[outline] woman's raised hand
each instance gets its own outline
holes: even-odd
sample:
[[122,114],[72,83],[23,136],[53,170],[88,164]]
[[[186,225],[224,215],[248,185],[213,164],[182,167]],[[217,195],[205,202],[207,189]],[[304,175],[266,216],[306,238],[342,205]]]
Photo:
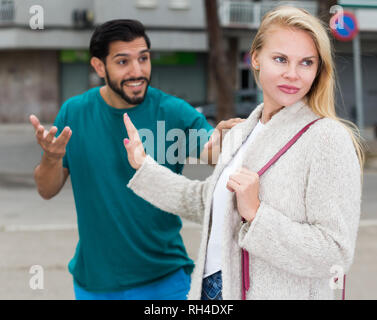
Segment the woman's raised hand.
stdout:
[[128,160],[131,166],[136,170],[140,168],[144,161],[146,157],[145,151],[139,135],[137,130],[130,119],[126,112],[124,115],[124,122],[128,135],[129,139],[124,139],[124,145],[127,151],[128,156]]

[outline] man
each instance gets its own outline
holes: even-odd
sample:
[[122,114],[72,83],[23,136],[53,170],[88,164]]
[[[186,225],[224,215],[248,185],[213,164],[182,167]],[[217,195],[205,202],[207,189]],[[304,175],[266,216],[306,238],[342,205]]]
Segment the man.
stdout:
[[[70,174],[76,207],[79,238],[75,254],[68,267],[73,276],[76,299],[185,299],[189,289],[193,262],[188,256],[179,232],[183,224],[178,217],[159,210],[134,194],[126,185],[135,172],[129,164],[122,142],[127,135],[123,122],[123,115],[126,111],[137,128],[150,130],[153,134],[153,139],[147,143],[158,147],[150,154],[156,159],[161,156],[161,150],[169,150],[174,141],[161,140],[159,129],[163,125],[166,132],[173,129],[179,129],[187,133],[192,129],[209,131],[213,129],[207,122],[204,116],[183,100],[169,95],[149,86],[151,75],[150,42],[141,23],[134,20],[112,20],[96,28],[90,42],[91,64],[99,76],[105,79],[105,85],[90,90],[65,102],[61,108],[52,128],[48,132],[32,114],[30,120],[36,131],[37,140],[43,150],[42,158],[34,174],[39,193],[44,199],[50,199],[58,193]],[[173,162],[168,159],[159,159],[174,172],[181,173],[184,165],[178,161]],[[182,149],[188,157],[194,151],[187,137],[186,146]],[[221,127],[232,127],[238,120],[222,122]],[[200,141],[195,146],[196,151],[203,147]]]

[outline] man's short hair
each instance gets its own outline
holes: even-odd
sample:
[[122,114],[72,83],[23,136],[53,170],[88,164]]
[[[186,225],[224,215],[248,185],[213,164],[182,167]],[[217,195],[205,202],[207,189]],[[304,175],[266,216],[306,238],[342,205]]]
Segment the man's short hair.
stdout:
[[100,59],[104,62],[109,53],[109,46],[111,42],[118,41],[122,41],[129,42],[141,37],[145,39],[148,48],[149,50],[151,45],[149,37],[145,34],[145,28],[142,23],[136,20],[126,19],[118,19],[114,20],[111,20],[100,25],[96,27],[94,32],[91,38],[89,50],[92,57],[96,57]]

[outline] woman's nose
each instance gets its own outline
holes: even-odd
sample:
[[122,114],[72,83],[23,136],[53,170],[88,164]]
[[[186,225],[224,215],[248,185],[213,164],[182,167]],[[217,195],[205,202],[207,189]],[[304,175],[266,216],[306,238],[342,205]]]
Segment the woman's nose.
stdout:
[[299,76],[297,72],[296,67],[293,65],[289,65],[283,76],[288,79],[295,80],[299,78]]

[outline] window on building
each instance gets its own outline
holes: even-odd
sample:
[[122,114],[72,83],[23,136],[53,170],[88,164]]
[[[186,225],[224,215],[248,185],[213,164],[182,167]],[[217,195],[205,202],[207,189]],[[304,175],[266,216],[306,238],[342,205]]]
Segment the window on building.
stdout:
[[0,3],[0,23],[8,23],[13,21],[15,13],[14,1],[12,0],[1,0]]
[[135,4],[137,8],[146,8],[144,9],[156,8],[157,6],[157,0],[136,0],[136,4]]
[[190,1],[188,0],[170,0],[169,4],[169,8],[172,9],[180,10],[189,9],[190,7]]

